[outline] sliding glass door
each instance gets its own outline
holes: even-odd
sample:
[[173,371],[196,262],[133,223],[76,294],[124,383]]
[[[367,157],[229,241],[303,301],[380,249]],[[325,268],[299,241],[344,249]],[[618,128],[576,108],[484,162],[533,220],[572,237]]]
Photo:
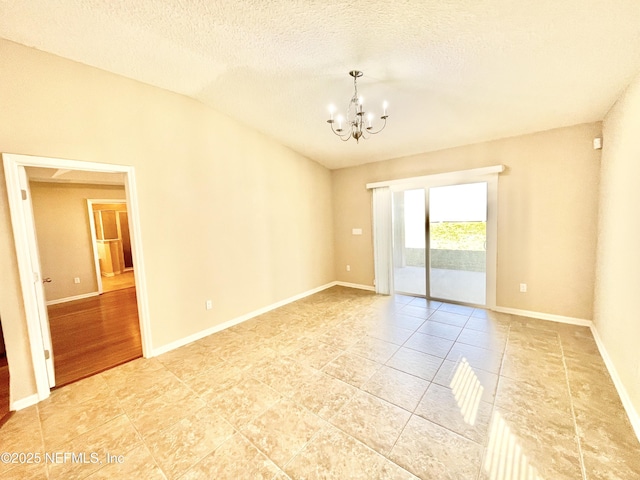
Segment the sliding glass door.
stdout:
[[400,190],[393,193],[392,211],[393,225],[393,258],[394,292],[462,303],[487,305],[487,254],[487,212],[488,182],[477,182],[461,184],[435,186],[423,188]]
[[428,272],[429,297],[465,303],[486,305],[486,264],[487,228],[487,182],[475,183],[434,187],[428,189],[428,226],[427,230],[429,249],[429,265]]

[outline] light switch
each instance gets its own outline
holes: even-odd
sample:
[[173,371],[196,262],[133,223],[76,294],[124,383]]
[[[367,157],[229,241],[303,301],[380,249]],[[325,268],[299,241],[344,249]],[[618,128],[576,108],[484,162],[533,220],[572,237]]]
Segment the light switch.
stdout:
[[362,229],[360,228],[353,228],[352,230],[352,234],[355,235],[362,235]]

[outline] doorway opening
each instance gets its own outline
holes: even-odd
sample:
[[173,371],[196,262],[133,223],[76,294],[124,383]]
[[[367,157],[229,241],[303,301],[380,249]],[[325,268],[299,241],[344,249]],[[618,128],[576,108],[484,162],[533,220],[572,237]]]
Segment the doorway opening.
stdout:
[[[69,183],[104,184],[104,178],[117,179],[124,188],[123,196],[127,205],[126,223],[130,234],[131,255],[136,287],[131,289],[127,303],[136,313],[134,325],[138,332],[138,356],[151,357],[149,313],[140,236],[137,195],[135,187],[134,167],[126,166],[11,154],[3,154],[9,202],[29,338],[38,400],[43,400],[49,396],[51,388],[61,384],[57,381],[54,360],[60,349],[52,340],[53,327],[50,323],[49,311],[62,310],[61,314],[68,321],[81,310],[99,311],[108,304],[122,306],[123,300],[107,297],[118,292],[109,292],[99,296],[97,291],[80,295],[63,297],[66,302],[46,302],[43,284],[50,278],[43,274],[34,217],[29,178],[40,173]],[[77,363],[85,363],[87,351],[82,352],[78,345],[84,343],[88,327],[104,331],[105,325],[78,322],[76,330],[71,336]],[[91,273],[83,277],[72,278],[73,283],[80,284],[84,279],[95,282],[97,273],[91,268]],[[89,262],[93,263],[87,225],[85,230]],[[104,358],[109,356],[104,350],[94,347]],[[86,207],[82,207],[82,219],[87,219]],[[122,339],[112,338],[112,343],[118,343]],[[114,325],[114,331],[122,330]]]
[[93,250],[97,284],[99,293],[108,292],[128,288],[135,287],[134,267],[131,246],[130,232],[128,220],[128,214],[126,201],[120,201],[109,199],[87,199],[89,221]]

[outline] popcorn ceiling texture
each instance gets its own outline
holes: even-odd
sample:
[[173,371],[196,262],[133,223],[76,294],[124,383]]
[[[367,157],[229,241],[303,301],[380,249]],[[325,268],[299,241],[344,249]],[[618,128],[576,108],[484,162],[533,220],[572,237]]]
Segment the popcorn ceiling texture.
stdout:
[[[0,37],[43,50],[175,92],[190,96],[272,137],[331,169],[601,119],[640,68],[640,6],[636,0],[543,0],[525,3],[508,0],[406,0],[355,2],[327,0],[135,0],[0,0]],[[355,68],[365,72],[358,85],[367,109],[380,116],[382,101],[389,101],[389,122],[385,133],[357,145],[352,141],[343,143],[329,131],[327,106],[332,103],[343,112],[352,93],[352,80],[347,71]]]

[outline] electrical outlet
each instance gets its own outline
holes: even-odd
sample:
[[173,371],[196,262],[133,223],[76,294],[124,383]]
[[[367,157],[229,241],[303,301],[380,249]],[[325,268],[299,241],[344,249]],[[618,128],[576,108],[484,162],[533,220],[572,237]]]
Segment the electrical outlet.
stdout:
[[206,308],[207,310],[211,310],[213,308],[213,304],[212,300],[207,300],[206,303]]
[[521,283],[519,289],[521,293],[526,293],[527,291],[527,284],[525,283]]
[[351,269],[350,265],[346,265],[346,271],[351,271]]
[[80,283],[80,279],[79,277],[75,277],[74,280],[74,284],[78,284]]

